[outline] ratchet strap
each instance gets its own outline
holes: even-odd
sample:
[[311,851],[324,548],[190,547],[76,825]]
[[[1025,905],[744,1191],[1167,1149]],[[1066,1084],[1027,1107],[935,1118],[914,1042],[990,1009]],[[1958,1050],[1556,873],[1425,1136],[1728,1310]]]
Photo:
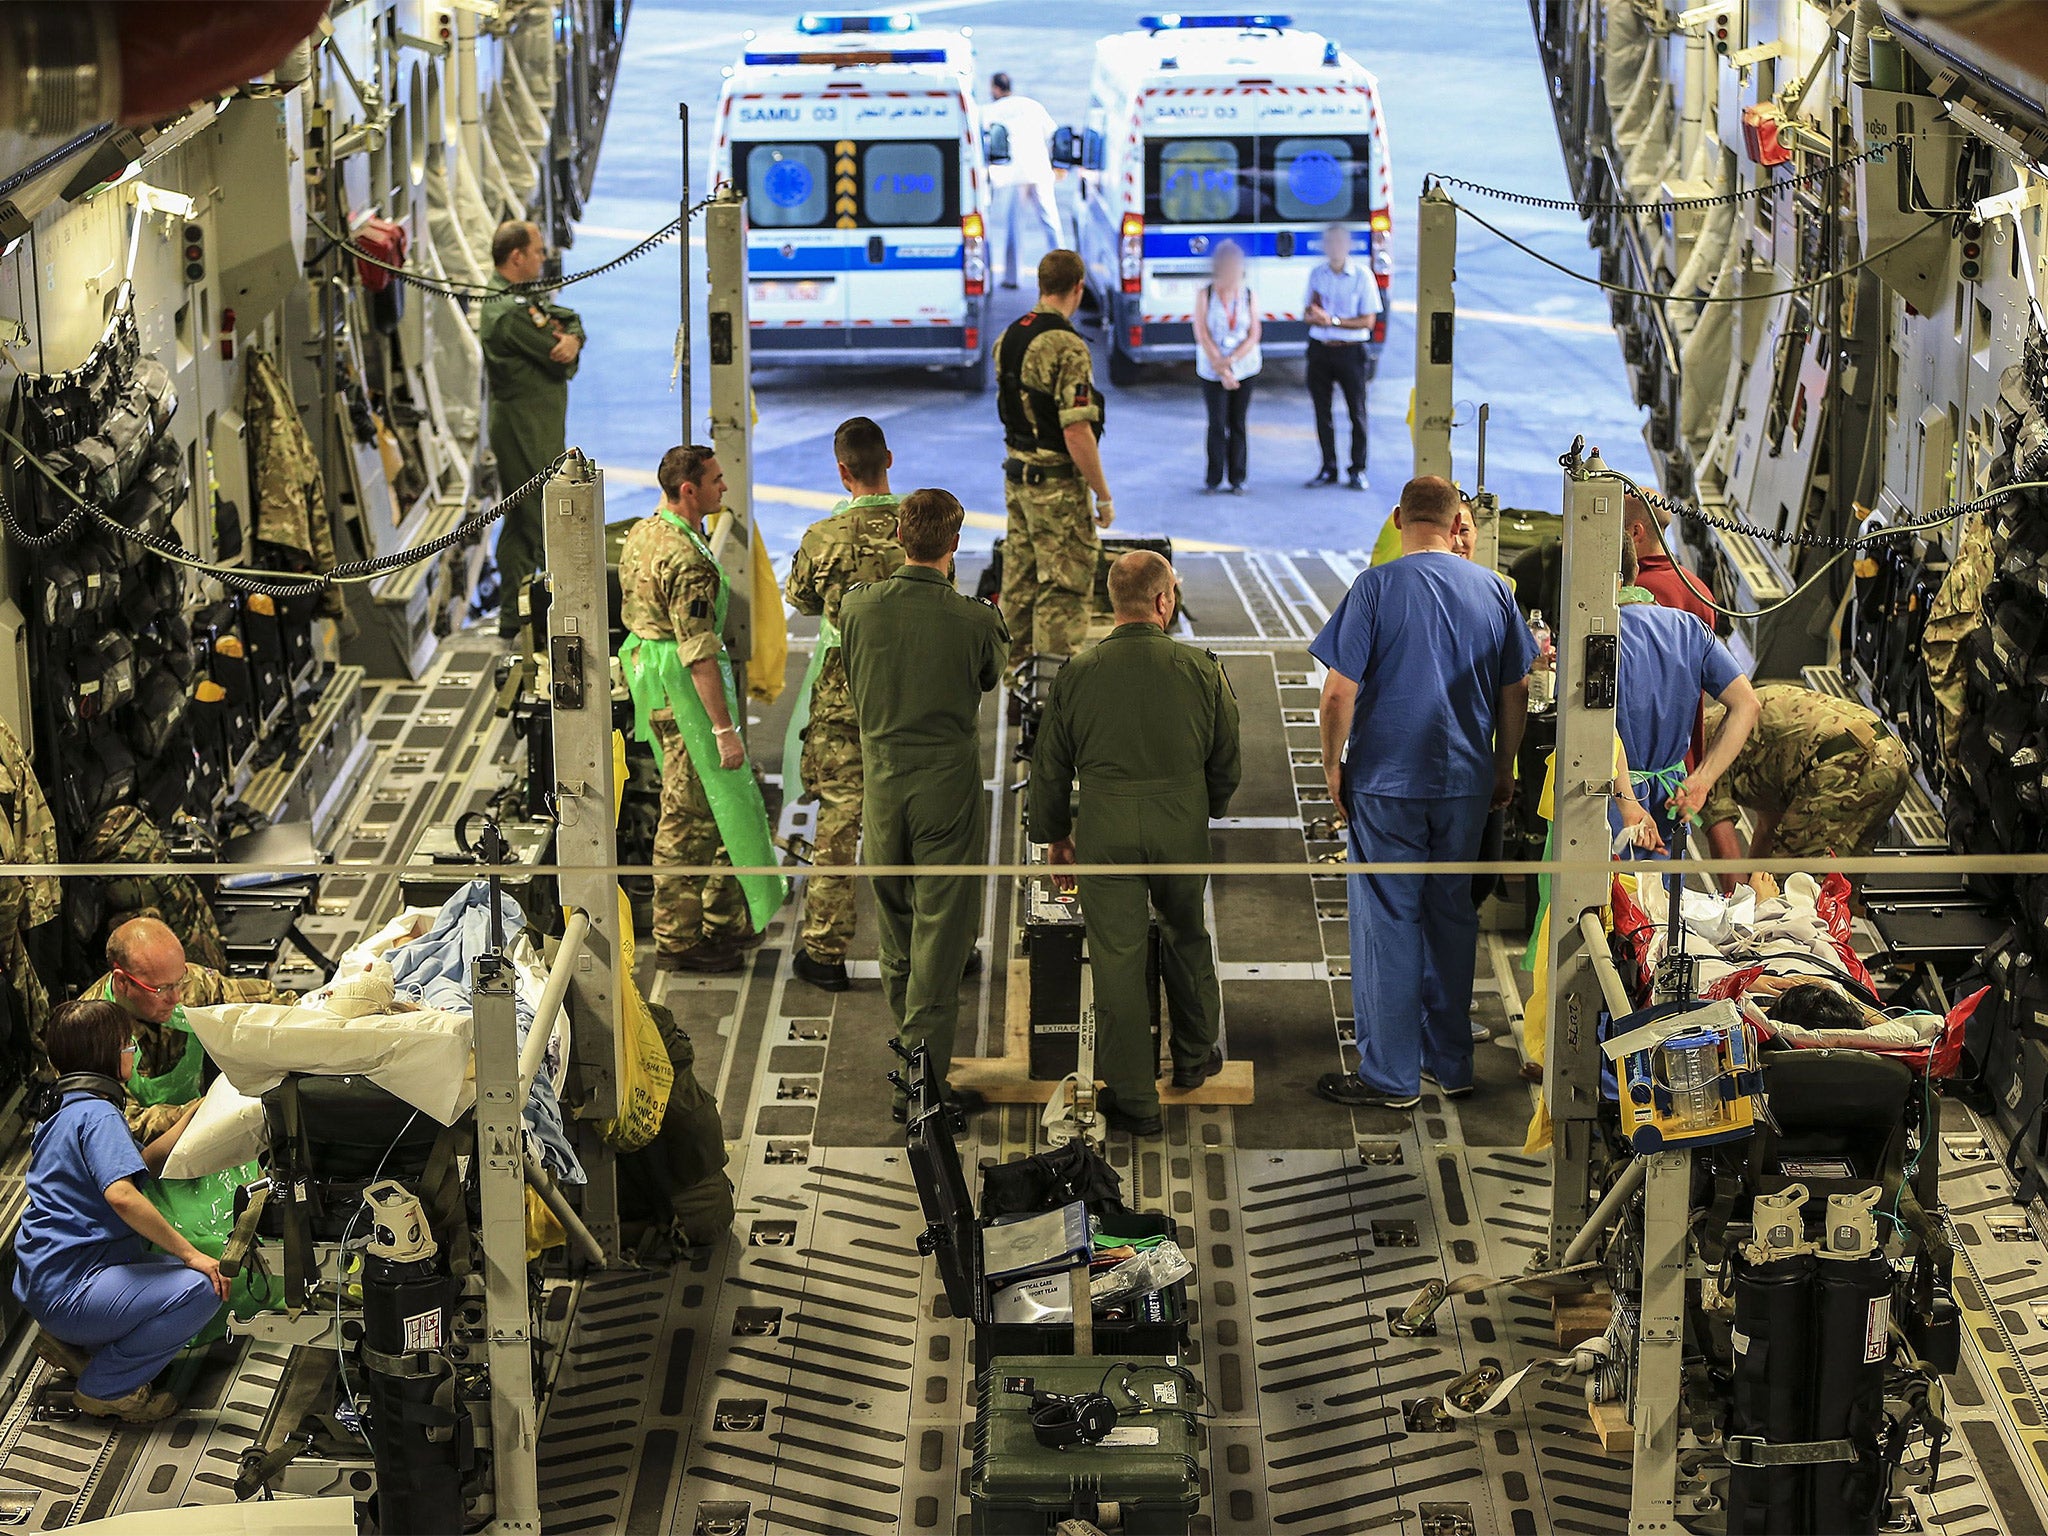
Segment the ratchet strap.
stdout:
[[1797,1442],[1768,1442],[1754,1435],[1729,1435],[1723,1444],[1729,1466],[1748,1469],[1790,1466],[1803,1466],[1853,1462],[1859,1459],[1859,1452],[1854,1442],[1846,1438]]
[[1457,1380],[1445,1392],[1443,1402],[1445,1415],[1454,1420],[1470,1419],[1492,1411],[1505,1403],[1525,1378],[1538,1371],[1565,1369],[1579,1375],[1591,1375],[1607,1362],[1611,1351],[1604,1336],[1586,1340],[1567,1355],[1537,1360],[1504,1377],[1498,1365],[1484,1365]]

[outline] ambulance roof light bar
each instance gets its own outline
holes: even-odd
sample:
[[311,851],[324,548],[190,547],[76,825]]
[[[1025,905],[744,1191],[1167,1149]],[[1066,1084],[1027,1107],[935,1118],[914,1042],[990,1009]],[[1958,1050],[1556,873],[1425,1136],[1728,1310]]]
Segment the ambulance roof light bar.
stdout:
[[796,30],[804,35],[817,36],[857,33],[900,33],[916,30],[918,17],[910,12],[874,13],[831,13],[805,12],[797,19]]
[[1291,15],[1275,13],[1186,14],[1176,13],[1163,13],[1141,17],[1140,28],[1155,33],[1168,30],[1208,29],[1264,29],[1283,30],[1294,25]]

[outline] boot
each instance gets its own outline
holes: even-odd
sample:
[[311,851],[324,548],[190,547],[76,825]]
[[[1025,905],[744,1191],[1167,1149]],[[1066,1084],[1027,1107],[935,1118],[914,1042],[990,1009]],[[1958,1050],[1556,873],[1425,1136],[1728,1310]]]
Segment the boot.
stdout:
[[94,1398],[81,1391],[74,1391],[73,1398],[79,1411],[89,1416],[115,1419],[130,1425],[148,1425],[162,1422],[177,1413],[180,1405],[170,1392],[156,1389],[148,1382],[128,1393],[111,1400]]

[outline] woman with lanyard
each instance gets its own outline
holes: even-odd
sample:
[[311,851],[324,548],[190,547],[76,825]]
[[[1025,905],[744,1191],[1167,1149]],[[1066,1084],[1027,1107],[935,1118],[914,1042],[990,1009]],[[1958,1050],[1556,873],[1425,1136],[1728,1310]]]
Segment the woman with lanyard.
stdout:
[[1221,489],[1227,475],[1230,494],[1241,493],[1247,476],[1246,420],[1254,376],[1260,371],[1262,324],[1252,291],[1245,282],[1245,256],[1241,246],[1226,238],[1214,248],[1211,281],[1197,295],[1194,312],[1198,354],[1196,362],[1207,410],[1207,457],[1205,492]]
[[[1652,594],[1635,586],[1636,554],[1626,540],[1622,545],[1616,725],[1636,799],[1653,820],[1661,843],[1669,844],[1681,820],[1695,821],[1711,790],[1739,753],[1761,713],[1757,693],[1729,650],[1690,612],[1658,606]],[[1726,709],[1722,724],[1696,765],[1687,762],[1702,694],[1717,699]],[[1617,838],[1623,831],[1622,806],[1609,812]],[[1642,841],[1636,837],[1629,846],[1633,857]]]
[[216,1262],[176,1231],[138,1186],[159,1174],[191,1118],[191,1109],[145,1148],[138,1148],[123,1119],[124,1087],[135,1051],[129,1018],[110,1001],[80,1000],[57,1007],[48,1022],[44,1047],[59,1077],[48,1093],[32,1145],[27,1207],[16,1230],[14,1296],[41,1327],[36,1350],[46,1362],[77,1377],[74,1399],[80,1412],[134,1424],[157,1423],[179,1410],[175,1397],[152,1386],[154,1378],[216,1315],[229,1290]]

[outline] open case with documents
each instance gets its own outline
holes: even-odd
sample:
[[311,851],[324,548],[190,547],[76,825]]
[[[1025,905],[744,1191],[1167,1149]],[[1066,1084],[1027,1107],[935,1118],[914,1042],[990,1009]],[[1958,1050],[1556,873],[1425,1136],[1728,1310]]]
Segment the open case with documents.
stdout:
[[[906,1139],[909,1159],[927,1224],[919,1246],[935,1258],[950,1310],[974,1323],[977,1366],[999,1353],[1052,1354],[1073,1352],[1071,1272],[1063,1268],[998,1285],[988,1277],[983,1245],[984,1223],[979,1219],[948,1111],[923,1107],[935,1101],[931,1095],[914,1092]],[[1100,1354],[1177,1355],[1185,1348],[1187,1329],[1186,1281],[1177,1281],[1159,1290],[1094,1309],[1095,1350]],[[1138,1242],[1175,1234],[1174,1220],[1164,1213],[1131,1213],[1104,1225],[1111,1234]]]

